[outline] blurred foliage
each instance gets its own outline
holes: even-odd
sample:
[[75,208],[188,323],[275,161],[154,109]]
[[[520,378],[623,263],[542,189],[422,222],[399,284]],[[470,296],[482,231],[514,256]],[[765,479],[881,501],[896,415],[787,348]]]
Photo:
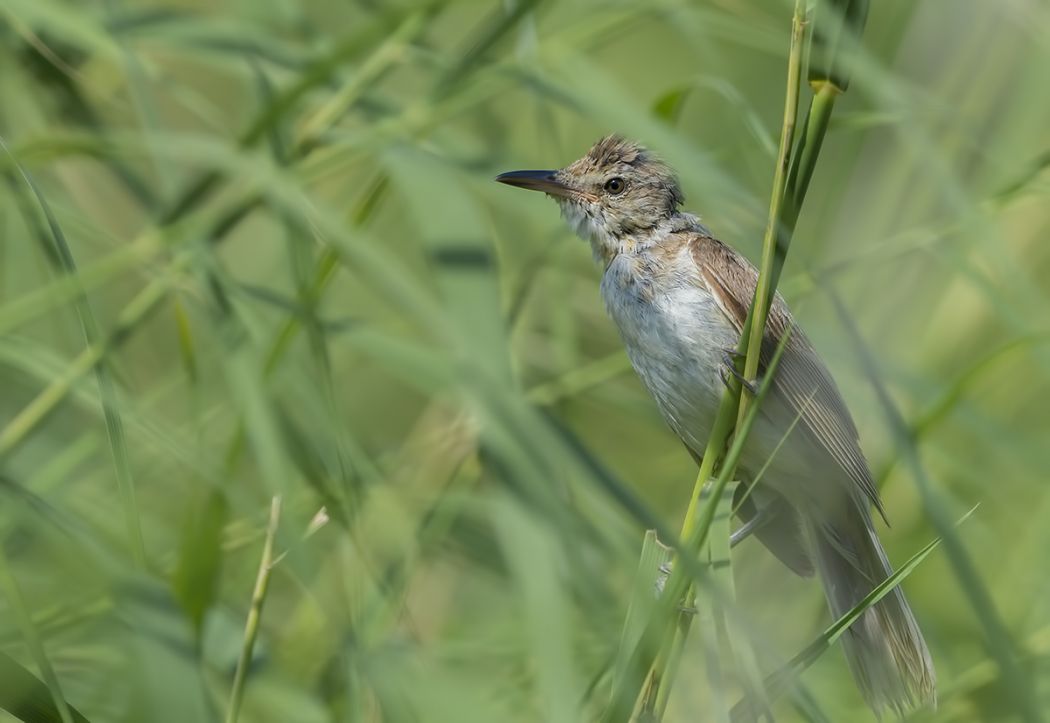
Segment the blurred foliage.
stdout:
[[[278,553],[248,676],[241,721],[570,721],[591,719],[602,708],[645,528],[677,529],[695,470],[630,371],[595,289],[599,272],[548,201],[491,183],[499,170],[565,165],[610,130],[643,140],[678,168],[689,203],[721,237],[757,260],[782,102],[789,5],[751,0],[358,2],[4,0],[0,15],[0,161],[0,540],[18,595],[0,597],[1,693],[18,687],[45,708],[58,689],[89,721],[220,721],[227,706],[273,494],[284,498]],[[894,526],[882,535],[893,560],[903,561],[933,537],[909,458],[882,412],[851,332],[842,326],[829,292],[842,299],[908,429],[926,474],[954,518],[981,503],[959,535],[1004,628],[991,631],[974,612],[944,557],[936,552],[904,584],[938,665],[940,708],[912,716],[921,721],[1011,720],[1022,709],[987,651],[1013,644],[1044,708],[1050,709],[1049,419],[1050,349],[1050,93],[1050,6],[1039,0],[894,0],[872,4],[862,60],[832,122],[781,285],[849,400]],[[817,584],[794,578],[756,544],[733,550],[739,617],[752,633],[762,671],[776,670],[828,624]],[[869,720],[837,650],[819,659],[777,708],[777,720]],[[667,715],[669,721],[702,720],[711,702],[702,644],[691,641]],[[737,699],[739,680],[715,693]]]

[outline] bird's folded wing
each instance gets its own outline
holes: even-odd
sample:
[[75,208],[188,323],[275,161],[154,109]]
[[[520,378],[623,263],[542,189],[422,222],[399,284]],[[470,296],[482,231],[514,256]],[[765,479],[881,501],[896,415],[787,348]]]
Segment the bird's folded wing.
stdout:
[[[885,518],[885,513],[865,459],[859,446],[857,429],[830,374],[801,330],[796,325],[791,332],[775,373],[771,391],[799,420],[799,425],[811,440],[828,453]],[[701,279],[733,325],[741,331],[757,285],[758,272],[751,264],[716,239],[697,235],[690,241],[691,251]],[[760,357],[760,367],[764,370],[769,363],[779,343],[792,324],[788,309],[783,299],[777,293],[769,312]]]

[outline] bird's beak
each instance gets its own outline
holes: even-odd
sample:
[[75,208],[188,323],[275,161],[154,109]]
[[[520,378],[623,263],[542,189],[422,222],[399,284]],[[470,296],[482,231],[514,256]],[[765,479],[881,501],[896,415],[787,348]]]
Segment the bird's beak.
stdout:
[[553,196],[567,197],[571,195],[572,189],[557,179],[557,171],[551,170],[523,170],[503,173],[496,177],[495,181],[512,186],[532,190],[540,191]]

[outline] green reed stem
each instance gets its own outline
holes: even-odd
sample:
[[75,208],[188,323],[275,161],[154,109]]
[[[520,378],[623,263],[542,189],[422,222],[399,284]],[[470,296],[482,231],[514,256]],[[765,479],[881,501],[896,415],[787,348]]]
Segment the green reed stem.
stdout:
[[247,674],[259,628],[263,605],[265,600],[274,563],[274,544],[280,517],[281,501],[279,496],[274,496],[271,502],[270,513],[258,573],[246,622],[243,643],[236,669],[228,711],[224,723],[236,723],[240,714]]
[[[806,48],[806,31],[810,10],[804,0],[797,0],[794,8],[784,113],[759,275],[754,298],[742,331],[738,351],[744,357],[743,376],[749,380],[757,377],[766,320],[805,195],[812,177],[836,98],[848,84],[848,69],[834,51],[831,56],[831,64],[840,79],[837,83],[823,77],[824,71],[810,72],[810,83],[814,92],[795,154],[792,158],[801,83],[802,64]],[[706,542],[717,504],[733,475],[750,427],[749,423],[760,401],[741,394],[741,385],[734,380],[722,399],[694,486],[681,535],[688,554],[697,554]],[[642,711],[651,720],[660,721],[666,706],[693,615],[687,612],[679,615],[678,625],[666,631],[642,695]],[[695,587],[687,581],[679,565],[672,574],[667,594],[681,601],[681,610],[691,610],[695,599]],[[866,3],[854,3],[864,11],[848,12],[833,19],[839,23],[848,17],[847,27],[838,29],[859,34],[866,18]],[[701,494],[711,479],[725,444],[732,435],[733,444],[711,486],[708,502],[699,510]],[[768,388],[773,371],[771,364],[763,380],[763,389]]]
[[[718,474],[711,482],[707,502],[700,511],[692,535],[685,541],[685,549],[692,554],[699,554],[710,532],[718,506],[726,487],[735,473],[746,442],[758,414],[761,404],[771,389],[776,369],[792,332],[790,326],[783,335],[765,372],[753,403],[748,408],[743,419],[737,428]],[[659,657],[653,667],[652,684],[643,703],[643,709],[652,712],[656,721],[660,720],[665,709],[680,659],[680,650],[689,633],[694,613],[696,594],[695,586],[689,582],[684,571],[681,576],[684,585],[673,580],[676,567],[667,586],[675,593],[681,585],[683,591],[681,597],[676,596],[671,599],[681,600],[677,627],[671,629],[661,649],[662,663]],[[735,418],[733,407],[728,405],[724,407],[726,417],[732,422]],[[734,396],[727,391],[722,400]]]
[[[742,332],[738,351],[745,355],[744,376],[750,379],[757,377],[759,356],[767,312],[775,288],[770,282],[775,264],[778,221],[781,211],[788,176],[800,88],[805,32],[805,0],[796,0],[792,20],[784,114],[768,220],[764,238],[762,262],[754,299]],[[738,381],[723,396],[694,486],[681,533],[690,553],[698,553],[706,539],[715,510],[715,501],[720,498],[733,470],[724,464],[712,487],[709,503],[697,514],[702,491],[714,471],[715,465],[736,425],[739,429],[734,441],[742,443],[750,426],[742,424],[748,416],[749,397],[743,395]],[[690,616],[680,622],[679,633],[683,638],[689,634]],[[654,668],[654,676],[664,677],[667,672],[665,658]],[[694,594],[692,586],[686,586],[686,609]],[[660,685],[672,686],[674,670]]]
[[[747,333],[747,343],[741,342],[740,352],[746,354],[743,372],[745,379],[756,379],[759,369],[759,362],[766,320],[786,251],[787,239],[783,245],[777,243],[790,169],[791,150],[793,145],[796,120],[798,111],[805,32],[805,0],[796,0],[792,23],[791,48],[789,53],[787,85],[783,119],[766,229],[764,234],[762,257],[754,299],[749,314],[750,327]],[[738,422],[743,419],[749,405],[749,396],[743,395],[739,402]],[[778,263],[777,245],[783,249]]]

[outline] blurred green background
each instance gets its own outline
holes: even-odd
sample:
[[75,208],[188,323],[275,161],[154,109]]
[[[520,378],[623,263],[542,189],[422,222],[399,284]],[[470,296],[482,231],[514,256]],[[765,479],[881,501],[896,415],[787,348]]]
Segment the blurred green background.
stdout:
[[[0,583],[0,650],[42,680],[45,655],[65,696],[91,721],[219,721],[225,715],[273,495],[282,497],[277,553],[246,688],[241,721],[582,721],[601,711],[645,527],[678,528],[696,470],[629,368],[597,294],[598,269],[546,199],[493,184],[498,171],[564,166],[612,130],[643,141],[679,169],[688,204],[720,237],[757,261],[783,104],[790,5],[756,0],[347,2],[275,0],[4,0],[0,14],[0,169]],[[891,558],[899,564],[936,535],[917,483],[929,482],[938,511],[954,519],[981,505],[956,531],[971,580],[939,550],[904,582],[938,667],[940,706],[908,720],[999,721],[1050,710],[1050,414],[1050,172],[1050,5],[1040,0],[886,0],[873,6],[864,38],[866,56],[833,120],[781,286],[849,401],[893,526],[881,532]],[[795,578],[755,542],[733,551],[737,594],[764,672],[777,669],[829,623],[818,584]],[[871,721],[837,649],[826,653],[775,708],[779,721]],[[666,720],[715,721],[713,697],[739,698],[735,680],[712,692],[699,636],[692,637]],[[906,445],[897,440],[827,291],[841,296],[911,432]],[[4,672],[0,692],[14,702],[24,683]],[[1001,655],[1014,656],[1022,677],[1000,675]]]

